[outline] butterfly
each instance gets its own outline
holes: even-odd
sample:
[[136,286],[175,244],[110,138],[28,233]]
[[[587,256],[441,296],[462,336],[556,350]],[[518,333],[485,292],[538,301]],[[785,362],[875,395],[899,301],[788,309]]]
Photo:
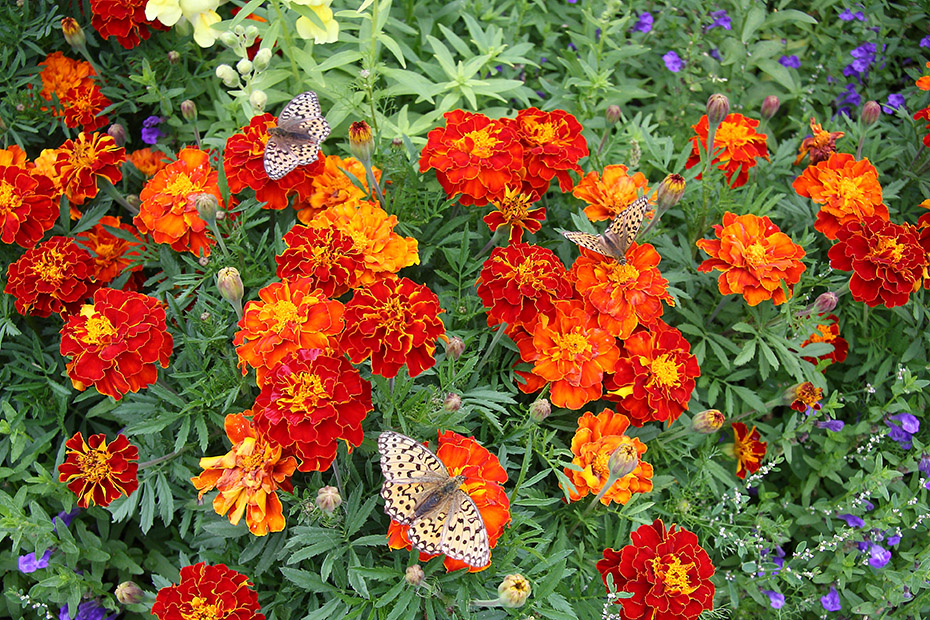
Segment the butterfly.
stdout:
[[312,163],[317,159],[320,145],[330,133],[331,127],[323,116],[317,94],[311,91],[307,91],[296,96],[284,107],[277,119],[277,127],[268,128],[269,137],[264,150],[264,169],[271,180],[278,180],[299,166]]
[[407,534],[413,547],[429,555],[443,554],[474,567],[485,567],[490,561],[489,537],[482,517],[475,503],[460,487],[465,480],[465,475],[451,476],[442,461],[431,451],[410,437],[387,430],[380,435],[378,441],[381,468],[385,479],[380,493],[385,502],[384,510],[394,521],[409,526]]
[[636,236],[640,228],[648,206],[648,200],[646,195],[638,198],[631,203],[613,219],[606,231],[600,235],[596,235],[577,231],[562,231],[562,235],[579,246],[583,247],[614,259],[621,264],[626,264],[625,255]]

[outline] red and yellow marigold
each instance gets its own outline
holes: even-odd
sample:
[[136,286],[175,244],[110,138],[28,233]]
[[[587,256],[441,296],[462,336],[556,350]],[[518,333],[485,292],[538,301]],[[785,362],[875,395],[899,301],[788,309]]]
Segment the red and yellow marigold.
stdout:
[[567,171],[572,170],[582,176],[583,172],[577,162],[589,154],[586,140],[582,134],[582,126],[573,115],[562,110],[547,112],[532,107],[518,112],[513,125],[524,148],[524,184],[539,194],[544,194],[548,189],[553,176],[558,179],[560,191],[564,193],[572,189],[573,181]]
[[319,226],[309,227],[298,224],[282,237],[288,248],[275,257],[277,265],[277,275],[281,280],[296,277],[310,277],[314,282],[314,286],[321,289],[328,297],[335,298],[340,296],[357,285],[358,274],[363,270],[364,256],[349,236],[333,226]]
[[[368,181],[363,163],[353,157],[343,159],[336,155],[329,155],[322,159],[321,164],[311,177],[311,190],[307,198],[299,200],[293,207],[298,211],[297,217],[300,221],[306,223],[314,219],[317,214],[324,210],[347,203],[354,204],[367,198],[369,192]],[[377,167],[371,169],[379,181],[382,173]],[[359,188],[346,173],[351,174],[365,189]]]
[[195,565],[181,568],[179,584],[160,589],[150,612],[160,620],[191,620],[195,619],[212,620],[265,620],[265,616],[260,612],[257,593],[251,589],[247,576],[228,568],[223,564],[209,565],[202,562]]
[[101,177],[112,183],[118,182],[123,177],[119,167],[125,160],[125,150],[117,145],[113,138],[106,134],[82,132],[73,140],[67,140],[58,151],[55,168],[62,190],[72,205],[81,205],[88,199],[94,198],[98,194],[97,178]]
[[84,85],[94,84],[93,78],[96,74],[91,64],[86,61],[79,61],[66,57],[62,51],[56,51],[46,57],[38,66],[43,67],[40,76],[42,87],[39,95],[46,101],[52,101],[54,94],[59,100],[63,100],[67,92],[74,88]]
[[844,132],[829,132],[824,130],[821,125],[811,118],[810,121],[812,136],[807,137],[802,140],[798,156],[794,162],[794,165],[799,165],[808,154],[810,155],[810,165],[814,166],[827,159],[836,152],[836,140],[845,136]]
[[120,496],[132,494],[138,487],[137,470],[138,448],[130,443],[124,435],[119,434],[115,440],[108,444],[103,433],[90,436],[86,442],[81,433],[77,431],[65,444],[66,450],[64,462],[58,467],[59,481],[64,483],[78,498],[77,505],[83,509],[95,505],[105,507]]
[[164,152],[146,147],[132,152],[128,156],[127,161],[137,168],[145,177],[152,177],[166,167],[171,161]]
[[126,240],[113,234],[106,227],[117,229],[135,237],[137,231],[132,225],[121,222],[119,217],[106,215],[102,217],[92,228],[77,234],[75,239],[92,253],[95,265],[94,278],[98,284],[105,284],[115,279],[126,269],[135,272],[142,270],[142,265],[138,263],[130,267],[140,256],[139,251],[142,247],[141,243]]
[[150,35],[150,29],[157,30],[168,30],[169,28],[157,20],[150,21],[145,18],[145,8],[148,0],[90,0],[90,6],[92,14],[92,25],[104,40],[113,36],[125,49],[131,49],[135,47],[143,40],[147,40]]
[[817,325],[815,332],[808,337],[801,345],[802,349],[808,344],[822,342],[830,344],[834,346],[834,350],[828,353],[822,355],[817,358],[809,357],[802,358],[815,365],[818,360],[824,360],[828,359],[834,363],[839,363],[844,362],[848,354],[849,346],[847,341],[841,337],[838,322],[838,317],[832,313],[828,315],[820,315],[823,322]]
[[823,390],[814,386],[809,380],[794,387],[788,397],[791,401],[790,408],[802,413],[809,411],[819,411],[822,407],[821,402],[823,395]]
[[750,431],[743,422],[735,422],[731,424],[734,434],[733,454],[737,461],[737,477],[744,479],[747,473],[754,473],[759,470],[767,449],[767,443],[760,441],[761,435],[754,425]]
[[46,317],[54,313],[65,314],[75,312],[96,287],[93,278],[95,266],[89,253],[67,237],[56,236],[27,251],[16,261],[9,265],[7,283],[3,291],[14,296],[16,310],[23,315]]
[[26,168],[18,165],[0,165],[0,241],[6,244],[16,244],[27,249],[33,248],[54,225],[59,215],[58,199],[60,195],[51,179],[38,173],[31,174]]
[[503,198],[492,203],[495,209],[483,218],[492,232],[496,232],[500,226],[504,225],[509,228],[509,243],[514,244],[522,241],[524,231],[528,233],[537,233],[541,228],[541,223],[545,218],[546,209],[542,206],[534,209],[530,208],[539,197],[534,193],[522,193],[519,188],[506,188]]
[[[712,165],[723,171],[732,188],[744,186],[748,180],[749,169],[755,166],[759,158],[769,160],[766,141],[768,136],[755,132],[760,122],[737,113],[730,113],[717,128],[714,137]],[[704,115],[697,125],[692,126],[697,135],[692,138],[692,152],[685,167],[689,169],[701,162],[701,148],[707,148],[708,130],[708,117]]]
[[113,103],[103,94],[95,83],[91,83],[78,86],[69,90],[61,100],[64,111],[64,122],[67,127],[75,128],[80,126],[83,131],[94,131],[106,125],[109,121],[108,117],[99,113]]
[[589,204],[584,210],[590,221],[612,220],[640,195],[645,195],[649,193],[648,179],[640,171],[629,176],[627,165],[609,165],[604,168],[602,176],[595,172],[589,172],[577,185],[571,194]]

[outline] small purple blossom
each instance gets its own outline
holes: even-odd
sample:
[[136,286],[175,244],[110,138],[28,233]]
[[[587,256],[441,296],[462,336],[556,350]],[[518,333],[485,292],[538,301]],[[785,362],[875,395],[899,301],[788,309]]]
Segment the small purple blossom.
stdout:
[[788,68],[801,68],[801,62],[797,55],[783,55],[778,62],[782,65]]
[[602,31],[599,27],[595,31],[595,40],[598,41],[599,41],[601,37]]
[[894,110],[904,107],[905,103],[905,98],[903,94],[897,93],[888,94],[887,102],[884,106],[886,113],[893,113]]
[[55,525],[52,530],[57,533],[57,524],[56,520],[60,520],[66,528],[70,526],[70,524],[80,511],[80,508],[76,507],[69,512],[63,511],[57,514],[53,521]]
[[711,11],[709,15],[713,20],[711,24],[705,27],[705,31],[718,27],[724,28],[726,30],[731,30],[731,22],[730,18],[725,10],[719,10],[715,11]]
[[919,419],[913,415],[908,413],[902,413],[890,417],[890,419],[901,423],[902,428],[907,432],[911,434],[915,434],[919,431],[920,425]]
[[928,35],[920,40],[919,45],[920,47],[925,48],[930,48],[930,35]]
[[845,425],[844,421],[836,420],[828,420],[824,421],[820,421],[815,424],[818,428],[822,429],[826,429],[832,432],[838,432],[842,431]]
[[143,128],[141,131],[141,137],[143,142],[153,146],[164,133],[157,127],[163,121],[159,116],[148,116],[143,122]]
[[881,546],[873,543],[869,549],[870,554],[869,565],[878,569],[883,568],[890,560],[892,555],[891,552],[885,549]]
[[18,560],[18,567],[21,572],[26,574],[34,572],[39,569],[47,567],[49,565],[49,561],[51,554],[51,549],[47,549],[41,558],[37,558],[34,552],[32,553],[20,556]]
[[76,614],[71,617],[66,604],[60,609],[59,620],[111,620],[119,616],[119,611],[107,617],[107,609],[94,600],[88,600],[79,604]]
[[874,505],[871,501],[867,500],[862,500],[863,506],[866,511],[870,511],[874,509]]
[[680,72],[684,65],[682,60],[675,51],[670,51],[661,57],[667,69],[674,73]]
[[860,105],[861,101],[861,97],[857,91],[854,83],[848,83],[846,88],[836,99],[834,103],[837,107],[836,115],[844,114],[850,116],[852,110]]
[[855,59],[844,71],[844,76],[850,67],[858,74],[862,74],[867,72],[874,61],[877,48],[874,43],[865,43],[850,51],[850,55]]
[[844,520],[848,526],[853,527],[859,528],[863,527],[865,523],[863,519],[855,515],[849,514],[841,514],[836,516]]
[[887,544],[890,546],[895,546],[900,542],[901,538],[902,537],[896,534],[891,534],[886,540]]
[[651,31],[654,21],[652,14],[648,12],[643,12],[638,18],[636,23],[633,25],[632,30],[647,33]]
[[548,61],[547,57],[541,57],[540,60],[541,65],[543,63],[549,62]]
[[572,43],[570,42],[568,45],[569,49],[570,49],[573,51],[577,51],[578,48]]
[[761,592],[769,597],[770,602],[770,606],[775,609],[779,609],[783,607],[785,603],[785,599],[784,595],[778,592],[769,590],[761,590]]
[[838,17],[843,21],[851,21],[855,19],[864,22],[868,20],[862,11],[858,11],[854,13],[849,9],[845,9]]
[[714,48],[710,50],[709,55],[713,58],[719,62],[722,60],[718,48]]
[[832,585],[829,593],[820,598],[821,604],[826,611],[839,611],[841,608],[841,604],[838,592]]
[[[899,444],[905,450],[911,449],[912,445],[912,435],[918,431],[920,424],[918,419],[913,415],[906,413],[902,413],[890,417],[884,421],[889,428],[888,436]],[[901,425],[893,424],[898,421]]]
[[921,457],[918,462],[918,470],[926,476],[930,476],[930,454],[924,453]]

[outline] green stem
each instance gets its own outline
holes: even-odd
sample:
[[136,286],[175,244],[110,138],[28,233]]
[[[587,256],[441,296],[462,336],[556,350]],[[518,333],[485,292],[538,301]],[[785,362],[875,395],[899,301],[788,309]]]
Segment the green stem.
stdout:
[[387,204],[379,184],[374,174],[370,160],[364,161],[363,162],[370,188],[373,188],[377,195],[382,208],[386,208]]
[[213,221],[209,221],[208,224],[215,237],[222,252],[224,260],[228,261],[230,256],[225,244],[221,235],[215,219]]
[[277,16],[278,21],[281,25],[281,29],[284,42],[285,52],[290,61],[292,76],[295,81],[294,87],[296,91],[301,88],[301,83],[300,74],[297,66],[293,49],[293,45],[290,32],[286,25],[286,21],[281,10],[279,0],[271,0],[272,6]]
[[378,121],[375,112],[374,102],[373,83],[376,78],[375,71],[378,55],[378,43],[380,0],[374,0],[371,6],[371,31],[368,69],[370,74],[367,80],[368,93],[373,133],[378,134]]
[[530,428],[529,438],[527,442],[519,476],[509,498],[510,505],[513,505],[519,489],[525,479],[531,459],[535,443],[535,437],[537,428],[535,424]]
[[178,456],[189,449],[190,446],[185,446],[180,449],[154,459],[139,464],[137,469],[142,470],[174,458]]
[[505,322],[501,322],[495,334],[484,355],[474,370],[474,374],[478,375],[488,360],[491,354],[502,337],[507,326]]

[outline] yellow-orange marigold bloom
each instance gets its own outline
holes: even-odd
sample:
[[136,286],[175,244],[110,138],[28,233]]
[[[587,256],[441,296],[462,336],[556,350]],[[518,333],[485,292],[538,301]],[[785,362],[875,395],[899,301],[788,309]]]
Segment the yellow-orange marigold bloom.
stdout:
[[798,156],[794,162],[794,165],[799,165],[808,154],[810,155],[810,165],[815,165],[826,160],[837,151],[835,141],[845,136],[844,132],[829,132],[824,130],[821,125],[811,118],[810,124],[812,135],[803,139],[800,147]]
[[571,170],[582,176],[583,172],[576,162],[589,154],[586,140],[582,134],[582,126],[572,114],[558,109],[546,112],[532,107],[519,111],[513,122],[514,127],[524,148],[524,189],[528,186],[539,193],[544,194],[548,189],[552,178],[557,177],[560,191],[566,192],[572,188],[573,182],[567,170]]
[[313,278],[315,287],[321,288],[328,297],[334,298],[338,297],[357,285],[357,276],[364,262],[364,256],[348,235],[331,225],[310,227],[297,224],[284,236],[283,241],[289,247],[275,257],[277,265],[276,275],[282,279],[305,276]]
[[608,462],[611,454],[622,446],[632,446],[640,459],[634,471],[615,481],[599,501],[605,506],[613,502],[625,505],[634,493],[644,493],[652,490],[653,466],[641,460],[648,447],[638,439],[626,436],[625,432],[631,423],[626,416],[606,408],[598,415],[588,412],[578,419],[578,427],[571,443],[571,450],[574,457],[571,463],[580,467],[581,471],[566,468],[564,472],[575,487],[575,491],[569,490],[571,500],[576,501],[590,494],[598,495],[610,477]]
[[[923,76],[917,79],[915,83],[919,89],[925,91],[930,90],[930,76]],[[930,62],[927,62],[925,67],[930,68]]]
[[641,194],[645,195],[649,192],[648,179],[640,172],[636,172],[631,176],[627,174],[628,168],[624,165],[611,165],[605,167],[602,176],[595,172],[590,172],[577,184],[572,193],[576,197],[588,203],[584,211],[590,221],[611,220],[622,211]]
[[[76,235],[77,240],[93,254],[96,267],[94,278],[97,283],[105,284],[115,279],[136,260],[140,258],[139,249],[143,244],[126,240],[111,233],[106,227],[118,229],[134,236],[137,230],[132,226],[121,222],[119,217],[106,215],[102,217],[94,227]],[[130,269],[135,272],[142,270],[142,265],[138,263]]]
[[793,285],[797,283],[806,267],[799,260],[805,256],[805,250],[795,243],[765,216],[761,217],[750,214],[739,216],[728,211],[724,216],[722,225],[713,225],[717,240],[699,240],[696,245],[712,256],[698,267],[698,271],[707,272],[716,269],[722,272],[718,280],[718,287],[721,294],[741,294],[749,305],[753,306],[771,298],[776,306],[788,299],[782,287],[783,282],[788,285],[789,296],[793,291]]
[[814,202],[821,205],[814,228],[831,240],[836,240],[838,231],[848,222],[861,220],[865,217],[876,215],[888,222],[889,217],[888,208],[883,204],[882,189],[878,179],[878,172],[868,159],[856,160],[853,155],[845,153],[835,153],[825,161],[809,166],[791,185],[800,196],[809,197]]
[[150,179],[140,194],[141,203],[140,212],[132,221],[142,233],[150,233],[156,242],[168,244],[176,251],[188,251],[195,255],[209,255],[211,246],[214,242],[206,221],[201,218],[191,197],[197,194],[206,193],[214,196],[222,209],[223,199],[218,186],[218,172],[210,166],[208,153],[195,148],[188,147],[181,150],[178,155],[178,160],[170,164]]
[[77,505],[83,509],[93,505],[107,506],[113,501],[123,495],[130,496],[138,487],[137,470],[138,448],[130,443],[124,435],[120,434],[109,445],[103,433],[90,436],[85,443],[82,433],[78,432],[64,443],[67,449],[64,462],[58,467],[60,482],[66,483],[68,488],[78,497]]
[[128,161],[147,177],[152,177],[166,167],[171,162],[166,154],[161,151],[146,147],[132,152],[128,156]]
[[0,149],[0,166],[17,166],[25,169],[29,167],[28,156],[18,145],[14,144],[9,147],[4,149]]
[[[324,209],[347,203],[354,203],[365,200],[369,190],[365,168],[361,162],[353,157],[343,159],[336,155],[327,155],[323,163],[323,170],[311,176],[312,190],[307,200],[295,203],[294,208],[298,210],[297,218],[306,224]],[[343,170],[354,176],[364,186],[364,190],[355,185]],[[375,176],[380,182],[381,172],[378,168],[372,167]]]
[[64,194],[73,205],[81,205],[88,199],[95,197],[98,193],[97,178],[102,177],[112,183],[118,182],[123,177],[119,167],[125,160],[125,150],[117,145],[113,138],[106,134],[82,132],[73,140],[67,140],[58,151],[54,166]]
[[186,566],[180,569],[180,579],[178,584],[160,588],[150,612],[159,620],[265,620],[265,616],[260,611],[257,592],[251,589],[248,576],[232,570],[221,564],[213,566],[201,562],[192,566]]
[[509,244],[522,242],[524,230],[528,233],[537,233],[541,228],[541,223],[545,218],[546,209],[542,206],[531,210],[532,205],[538,200],[538,195],[534,193],[523,193],[520,188],[507,188],[502,199],[491,201],[495,209],[482,219],[488,225],[491,232],[496,232],[500,226],[505,225],[509,227]]
[[[737,113],[730,113],[716,129],[712,151],[715,155],[712,164],[723,172],[732,188],[743,186],[748,180],[749,169],[755,166],[758,158],[769,159],[767,148],[767,135],[755,132],[760,122]],[[700,163],[701,159],[700,145],[706,148],[708,137],[708,116],[704,114],[697,125],[692,126],[696,133],[692,139],[692,152],[686,164],[688,169]]]
[[744,423],[736,422],[731,424],[734,434],[733,452],[737,460],[737,477],[744,479],[747,473],[755,473],[760,467],[767,450],[767,443],[759,441],[762,437],[754,425],[750,431]]
[[190,480],[199,491],[198,498],[202,498],[205,493],[215,488],[220,491],[213,502],[214,511],[221,516],[228,514],[229,521],[234,525],[238,524],[244,513],[251,534],[260,536],[284,530],[285,522],[281,503],[276,493],[279,488],[289,492],[293,489],[289,479],[298,464],[294,456],[282,457],[282,447],[266,438],[256,431],[244,413],[227,415],[225,419],[225,430],[233,448],[223,456],[201,458],[199,464],[204,472]]
[[18,166],[7,166],[0,164],[0,242],[7,244],[15,243],[26,249],[34,247],[47,231],[51,229],[57,220],[59,212],[58,202],[60,195],[56,190],[53,182],[43,175],[29,173],[25,168]]
[[808,344],[822,342],[830,344],[834,346],[834,350],[816,358],[810,357],[802,357],[807,361],[813,364],[817,364],[818,360],[830,360],[834,363],[839,363],[844,362],[848,354],[849,348],[848,342],[840,335],[837,315],[831,314],[820,314],[821,320],[824,321],[816,326],[816,331],[812,334],[801,344],[802,350]]
[[56,95],[60,100],[64,99],[66,93],[73,88],[94,83],[92,76],[96,75],[92,66],[89,62],[76,60],[66,57],[60,50],[47,56],[45,60],[38,65],[44,68],[39,75],[43,85],[40,96],[47,101],[52,101],[52,95]]
[[290,353],[305,349],[328,349],[337,343],[332,339],[342,331],[344,324],[344,307],[342,303],[327,298],[320,289],[315,288],[312,278],[296,278],[270,284],[259,291],[259,299],[247,302],[234,340],[241,370],[245,375],[249,366],[256,369],[258,387],[263,386],[268,373]]
[[822,408],[821,401],[823,397],[823,392],[822,388],[818,388],[808,381],[798,385],[791,391],[789,391],[788,399],[792,399],[790,405],[791,408],[799,412],[803,413],[809,409],[814,411],[818,411]]

